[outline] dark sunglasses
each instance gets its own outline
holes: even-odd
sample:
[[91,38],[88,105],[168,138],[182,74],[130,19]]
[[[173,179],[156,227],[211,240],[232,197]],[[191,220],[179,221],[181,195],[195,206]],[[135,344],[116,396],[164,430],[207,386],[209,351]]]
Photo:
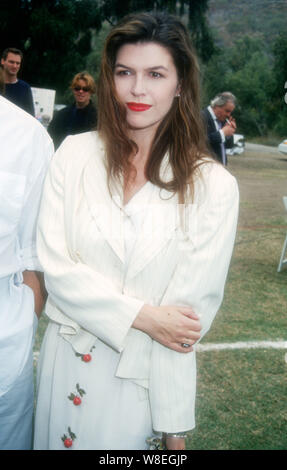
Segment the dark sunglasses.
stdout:
[[89,92],[90,90],[90,88],[89,87],[85,87],[75,86],[73,89],[76,91],[81,91],[81,90],[85,92]]

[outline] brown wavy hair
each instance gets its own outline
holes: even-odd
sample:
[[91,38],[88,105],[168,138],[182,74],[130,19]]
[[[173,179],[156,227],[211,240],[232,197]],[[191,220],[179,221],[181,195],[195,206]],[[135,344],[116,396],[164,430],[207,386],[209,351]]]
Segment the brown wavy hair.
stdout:
[[[164,13],[140,13],[126,16],[118,25],[113,28],[107,38],[103,53],[98,86],[98,131],[105,144],[109,177],[129,176],[133,166],[129,163],[129,157],[136,154],[137,146],[128,136],[128,127],[125,107],[117,97],[114,81],[114,69],[119,48],[126,44],[154,42],[166,48],[172,56],[177,72],[180,85],[180,96],[175,99],[170,110],[157,128],[151,147],[145,170],[147,180],[158,186],[174,193],[179,193],[179,202],[184,203],[188,188],[193,195],[193,187],[194,173],[200,164],[202,155],[207,153],[206,145],[200,112],[199,69],[197,59],[190,41],[189,35],[185,27],[177,17]],[[173,176],[170,181],[165,181],[161,174],[161,163],[167,152]]]

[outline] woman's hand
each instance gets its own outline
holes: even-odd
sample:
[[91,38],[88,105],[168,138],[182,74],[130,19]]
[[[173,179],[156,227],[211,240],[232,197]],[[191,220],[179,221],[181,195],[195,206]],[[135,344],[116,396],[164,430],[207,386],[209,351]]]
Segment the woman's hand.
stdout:
[[[133,327],[139,329],[147,334],[156,341],[173,350],[184,353],[185,352],[189,352],[193,350],[192,346],[200,337],[201,326],[198,315],[189,307],[165,306],[154,307],[149,305],[144,305],[138,315],[133,324]],[[185,348],[183,344],[190,346]]]

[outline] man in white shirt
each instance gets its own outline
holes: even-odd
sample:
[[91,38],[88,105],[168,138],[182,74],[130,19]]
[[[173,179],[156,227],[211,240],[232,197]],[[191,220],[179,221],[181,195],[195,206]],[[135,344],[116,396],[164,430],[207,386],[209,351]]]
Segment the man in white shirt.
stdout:
[[218,93],[212,101],[209,106],[202,111],[202,117],[206,128],[208,144],[211,151],[214,157],[226,166],[227,164],[226,149],[233,147],[233,136],[236,131],[236,125],[235,121],[232,117],[232,112],[234,111],[236,104],[236,98],[232,93],[228,92]]
[[32,351],[34,334],[37,323],[37,316],[41,313],[45,299],[45,290],[41,272],[36,253],[36,224],[43,182],[53,149],[52,141],[41,124],[30,115],[0,95],[0,450],[22,450],[31,449],[32,436],[33,396],[33,356]]

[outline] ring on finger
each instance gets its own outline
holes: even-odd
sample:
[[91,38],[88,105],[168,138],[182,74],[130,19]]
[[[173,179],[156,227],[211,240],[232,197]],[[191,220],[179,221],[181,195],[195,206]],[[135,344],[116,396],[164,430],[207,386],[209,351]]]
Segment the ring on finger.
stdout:
[[180,345],[184,348],[189,348],[191,345],[187,343],[183,343]]

